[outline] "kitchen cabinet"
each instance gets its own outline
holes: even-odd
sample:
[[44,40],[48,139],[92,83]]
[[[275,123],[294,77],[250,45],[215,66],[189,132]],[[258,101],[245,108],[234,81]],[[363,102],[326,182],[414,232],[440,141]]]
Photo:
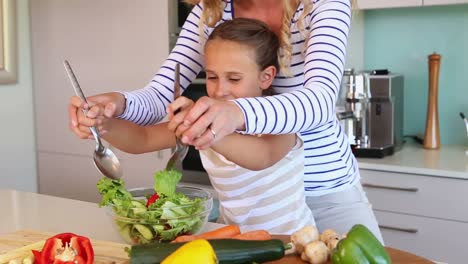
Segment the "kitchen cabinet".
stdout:
[[423,0],[423,4],[424,6],[439,5],[444,5],[457,4],[461,4],[468,3],[468,0]]
[[[464,237],[458,234],[468,234],[468,210],[463,210],[466,206],[464,201],[468,188],[468,180],[400,173],[395,173],[383,171],[361,170],[361,181],[375,213],[386,245],[415,253],[430,259],[450,263],[461,263],[462,259],[461,253],[454,252],[457,245],[464,244]],[[433,250],[433,244],[441,245],[437,251]]]
[[[69,198],[96,202],[97,196],[95,184],[101,176],[97,171],[92,161],[92,155],[95,145],[95,141],[78,139],[68,128],[67,104],[74,92],[62,63],[65,58],[69,61],[84,92],[88,96],[103,92],[132,90],[142,88],[151,80],[159,66],[167,57],[169,48],[168,21],[168,1],[142,1],[135,4],[125,0],[77,1],[42,0],[44,1],[30,1],[34,104],[38,165],[38,176],[39,192]],[[163,168],[168,157],[168,151],[139,156],[116,152],[125,172],[124,178],[130,187],[152,186],[154,172]]]
[[396,1],[388,0],[357,0],[357,4],[359,9],[373,9],[388,8],[407,7],[422,6],[423,4],[423,0],[394,0]]
[[[464,243],[464,236],[459,234],[468,234],[468,211],[465,203],[468,190],[468,157],[464,153],[464,146],[442,146],[441,150],[425,150],[418,146],[408,145],[392,156],[381,159],[358,159],[360,166],[361,182],[376,215],[386,246],[394,247],[409,251],[435,261],[441,261],[449,263],[464,263],[464,252],[458,252],[454,250]],[[434,245],[438,245],[436,251]]]
[[[466,223],[441,219],[425,217],[396,213],[377,210],[375,214],[378,221],[381,226],[389,226],[381,229],[386,246],[392,247],[408,251],[434,261],[442,263],[466,263],[466,252],[461,249],[460,245],[464,245],[466,241],[464,234],[468,234],[468,224]],[[396,226],[404,228],[402,230],[388,229]],[[413,231],[416,226],[417,228]]]
[[366,10],[367,9],[378,9],[389,8],[412,7],[416,7],[438,5],[444,5],[459,4],[468,3],[468,0],[397,0],[393,1],[389,0],[357,0],[358,9]]

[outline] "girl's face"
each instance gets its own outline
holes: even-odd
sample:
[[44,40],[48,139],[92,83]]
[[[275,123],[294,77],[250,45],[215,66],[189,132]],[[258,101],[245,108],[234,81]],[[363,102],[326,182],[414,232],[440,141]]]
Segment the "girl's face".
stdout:
[[255,52],[249,46],[232,41],[216,39],[207,42],[205,48],[206,78],[207,92],[209,97],[225,100],[248,97],[257,97],[262,96],[262,91],[270,87],[276,73],[276,68],[271,66],[262,71],[259,68],[255,60]]

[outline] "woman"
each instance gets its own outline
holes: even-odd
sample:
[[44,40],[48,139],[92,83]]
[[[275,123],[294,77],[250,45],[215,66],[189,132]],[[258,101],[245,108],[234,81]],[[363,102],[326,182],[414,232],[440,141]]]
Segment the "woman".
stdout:
[[[153,80],[146,88],[131,92],[105,94],[88,98],[93,102],[106,105],[105,117],[119,117],[144,125],[160,121],[165,115],[165,108],[172,100],[172,79],[175,62],[181,62],[182,86],[187,87],[204,65],[203,50],[204,41],[216,25],[236,17],[256,18],[263,21],[279,36],[281,45],[280,60],[280,71],[273,83],[273,89],[278,95],[266,97],[244,98],[226,101],[205,97],[201,98],[187,114],[182,124],[174,123],[169,125],[177,128],[177,134],[182,136],[182,141],[201,149],[207,148],[225,136],[236,131],[247,134],[277,134],[300,133],[304,143],[305,153],[304,182],[307,202],[312,211],[319,229],[333,228],[340,232],[346,232],[356,223],[363,223],[382,241],[375,217],[360,183],[358,166],[336,117],[334,108],[343,72],[351,9],[349,0],[241,0],[237,1],[205,0],[194,7],[185,24],[175,47]],[[86,127],[98,123],[92,110],[85,119],[80,112],[81,104],[70,104],[69,109],[72,130],[82,138],[90,137]]]

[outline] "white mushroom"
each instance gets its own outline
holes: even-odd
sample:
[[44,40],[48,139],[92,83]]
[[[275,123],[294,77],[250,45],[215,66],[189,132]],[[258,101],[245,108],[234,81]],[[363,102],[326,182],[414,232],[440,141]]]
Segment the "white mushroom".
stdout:
[[304,251],[304,247],[311,242],[319,240],[319,233],[316,227],[315,227],[311,225],[308,225],[295,232],[291,235],[291,241],[296,249],[296,253],[300,254]]
[[330,254],[331,254],[332,251],[336,246],[341,238],[340,236],[335,230],[331,229],[326,229],[320,236],[320,240],[325,243],[328,249]]
[[333,250],[334,249],[335,249],[337,245],[340,240],[339,238],[337,239],[332,238],[328,240],[326,244],[330,254]]
[[335,230],[331,229],[326,229],[325,232],[324,230],[320,236],[320,240],[325,243],[327,244],[327,241],[331,239],[339,240],[340,238],[340,236]]
[[319,264],[324,263],[327,261],[328,257],[329,254],[328,249],[324,242],[316,240],[306,245],[304,251],[301,255],[301,259],[308,262],[312,264]]

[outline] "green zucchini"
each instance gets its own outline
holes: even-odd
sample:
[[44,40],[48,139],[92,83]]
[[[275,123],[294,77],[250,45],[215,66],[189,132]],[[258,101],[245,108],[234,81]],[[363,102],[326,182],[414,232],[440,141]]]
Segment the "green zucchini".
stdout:
[[[261,241],[226,239],[216,239],[214,240],[208,240],[215,252],[219,262],[219,264],[250,264],[255,262],[258,263],[280,259],[284,256],[285,249],[282,241],[278,239],[265,240]],[[155,243],[153,244],[135,245],[131,247],[130,258],[130,264],[155,264],[159,263],[178,248],[185,243]]]

